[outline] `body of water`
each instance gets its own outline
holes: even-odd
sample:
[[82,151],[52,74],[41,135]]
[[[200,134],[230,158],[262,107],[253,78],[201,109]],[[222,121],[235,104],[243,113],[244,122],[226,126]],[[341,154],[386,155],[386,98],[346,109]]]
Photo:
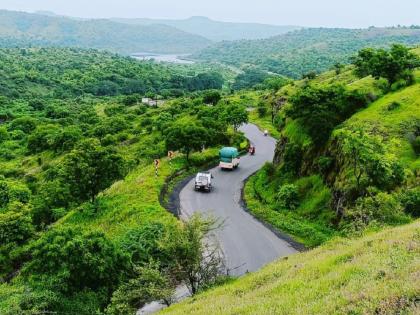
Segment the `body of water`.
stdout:
[[140,60],[153,60],[157,62],[177,63],[178,64],[193,64],[194,62],[193,61],[182,59],[187,57],[188,55],[165,54],[144,53],[136,53],[131,55],[134,58]]

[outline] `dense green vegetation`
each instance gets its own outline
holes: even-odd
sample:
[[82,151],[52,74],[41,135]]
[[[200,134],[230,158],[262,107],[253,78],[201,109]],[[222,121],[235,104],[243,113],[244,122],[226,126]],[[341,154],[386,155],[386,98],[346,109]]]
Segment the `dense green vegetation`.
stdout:
[[10,11],[0,10],[0,47],[70,47],[104,49],[124,54],[130,54],[140,52],[175,53],[191,53],[207,46],[212,42],[203,37],[182,31],[173,27],[161,24],[150,25],[131,25],[103,19],[95,20],[83,20],[68,18],[60,16],[50,16]]
[[218,62],[239,67],[254,65],[263,70],[272,72],[293,78],[299,78],[311,72],[320,73],[330,69],[335,65],[348,63],[350,57],[362,48],[371,47],[383,47],[395,43],[407,44],[411,45],[416,44],[420,41],[420,29],[413,27],[411,28],[380,28],[358,29],[329,29],[325,28],[313,29],[306,29],[290,32],[286,34],[262,40],[237,41],[217,43],[195,54],[194,58],[211,62]]
[[116,21],[116,22],[139,25],[149,25],[162,24],[171,26],[186,32],[199,35],[214,41],[250,39],[261,39],[286,33],[301,28],[294,26],[285,26],[269,25],[253,23],[240,23],[215,21],[205,17],[195,16],[184,20],[150,19],[129,19],[117,18],[112,20]]
[[[221,88],[223,84],[223,78],[219,73],[209,72],[196,73],[192,70],[174,68],[147,62],[135,62],[131,57],[123,58],[117,55],[95,51],[96,50],[85,51],[77,49],[34,48],[30,49],[0,49],[0,69],[2,76],[1,94],[2,114],[11,108],[8,98],[18,101],[11,107],[20,107],[21,111],[34,110],[43,110],[45,106],[42,102],[42,98],[55,98],[55,102],[59,102],[59,99],[76,97],[88,94],[95,96],[106,96],[131,95],[126,101],[127,106],[137,102],[139,95],[154,97],[158,95],[165,97],[176,96],[182,96],[184,92]],[[66,117],[65,108],[61,107],[62,113],[48,112],[50,118]],[[25,104],[16,104],[21,99],[31,100]]]
[[[418,139],[420,118],[420,73],[411,65],[418,65],[418,59],[407,48],[395,46],[390,50],[362,50],[354,60],[355,65],[340,68],[320,75],[315,78],[294,82],[274,91],[243,91],[238,96],[229,96],[229,101],[241,104],[255,104],[250,119],[264,128],[270,125],[275,136],[279,138],[274,163],[269,163],[246,184],[245,195],[248,207],[256,217],[291,235],[309,247],[318,247],[307,252],[284,258],[257,272],[231,282],[164,310],[162,314],[418,314],[419,285],[418,281],[420,238],[419,212],[420,208]],[[259,110],[265,104],[265,111]]]
[[[290,234],[310,247],[318,245],[336,235],[351,235],[367,229],[375,229],[381,226],[405,223],[418,216],[419,202],[419,160],[417,144],[419,133],[419,72],[412,69],[419,64],[419,58],[406,48],[398,45],[388,50],[362,50],[354,60],[355,65],[328,72],[313,79],[306,79],[285,86],[271,95],[267,91],[261,94],[254,103],[265,104],[265,112],[258,107],[251,115],[251,120],[265,128],[271,123],[273,134],[279,138],[274,164],[269,164],[250,180],[245,190],[249,206],[257,217]],[[371,57],[379,54],[386,56],[382,58]],[[256,91],[247,93],[257,95]]]
[[[216,269],[202,281],[191,281],[191,273],[208,271],[199,270],[205,249],[199,245],[210,225],[207,221],[197,218],[186,224],[180,223],[159,204],[159,193],[167,177],[186,167],[203,165],[217,156],[217,147],[223,145],[239,145],[244,137],[235,131],[239,120],[248,118],[244,107],[218,102],[220,95],[213,89],[222,87],[223,79],[220,74],[196,72],[192,69],[164,66],[91,50],[47,48],[33,49],[0,49],[1,69],[0,146],[0,314],[33,314],[44,312],[91,314],[126,314],[150,300],[169,296],[178,282],[185,281],[196,291],[218,280],[219,273]],[[157,108],[140,103],[143,96],[165,97],[165,103]],[[169,149],[179,151],[170,163],[165,158]],[[157,177],[153,165],[153,159],[161,159]]]
[[354,240],[338,239],[308,252],[294,255],[269,265],[257,273],[252,273],[223,286],[202,294],[164,310],[161,314],[288,314],[417,314],[419,288],[418,273],[419,237],[420,225],[418,221],[406,226],[390,229]]

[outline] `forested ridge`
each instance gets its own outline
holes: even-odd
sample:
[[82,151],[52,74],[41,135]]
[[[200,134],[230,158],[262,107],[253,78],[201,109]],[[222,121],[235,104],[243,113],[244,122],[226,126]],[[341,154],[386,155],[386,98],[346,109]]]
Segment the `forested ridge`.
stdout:
[[92,48],[106,50],[123,54],[131,54],[139,52],[174,53],[189,53],[206,47],[211,41],[198,35],[191,34],[169,26],[160,24],[150,25],[132,25],[110,21],[105,19],[76,19],[60,16],[50,16],[39,14],[12,11],[0,10],[0,47],[61,47]]
[[230,41],[215,44],[194,54],[193,57],[199,60],[218,62],[241,67],[255,66],[259,69],[272,72],[296,79],[310,72],[320,73],[330,69],[334,64],[341,63],[345,64],[349,63],[349,58],[359,50],[366,47],[385,47],[395,43],[411,45],[420,42],[420,29],[414,25],[413,27],[387,28],[352,29],[309,28],[290,32],[286,34],[262,40]]

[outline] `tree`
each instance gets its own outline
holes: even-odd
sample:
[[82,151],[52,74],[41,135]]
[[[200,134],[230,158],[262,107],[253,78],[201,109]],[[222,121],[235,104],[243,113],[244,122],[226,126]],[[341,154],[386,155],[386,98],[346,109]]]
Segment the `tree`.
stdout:
[[238,90],[250,88],[255,86],[255,85],[263,83],[266,79],[270,77],[268,73],[264,71],[257,69],[251,68],[247,68],[244,72],[240,74],[235,78],[235,82],[233,83],[232,87],[234,90]]
[[353,62],[356,67],[356,74],[361,77],[371,75],[376,78],[386,78],[391,85],[399,80],[412,81],[412,70],[420,65],[420,59],[405,46],[394,44],[390,50],[369,48],[361,50],[355,58],[353,58]]
[[203,97],[203,102],[206,104],[216,105],[221,99],[221,96],[219,92],[217,91],[209,91],[205,93]]
[[6,207],[10,203],[15,201],[22,203],[28,203],[31,197],[31,192],[24,184],[8,182],[0,177],[0,208]]
[[340,123],[344,121],[356,111],[367,104],[367,100],[365,95],[357,92],[350,91],[346,91],[344,87],[340,85],[336,85],[327,87],[314,87],[309,85],[299,90],[294,96],[289,99],[292,105],[286,112],[287,116],[298,120],[303,126],[311,137],[315,144],[319,146],[323,145],[328,140],[333,129]]
[[160,269],[159,263],[151,261],[144,266],[135,268],[136,276],[128,282],[119,287],[113,294],[111,301],[111,303],[106,310],[106,315],[120,315],[135,314],[137,310],[149,302],[163,300],[169,306],[175,290],[174,284],[170,280],[168,276],[163,273]]
[[205,219],[198,214],[194,214],[188,221],[184,223],[183,227],[170,236],[166,243],[166,249],[171,257],[173,258],[173,262],[170,267],[171,274],[179,281],[184,281],[193,295],[216,282],[225,272],[224,263],[220,249],[214,240],[208,239],[209,233],[218,228],[214,219],[210,218]]
[[226,122],[233,127],[235,132],[236,132],[241,125],[247,123],[248,121],[248,113],[245,107],[241,105],[233,104],[235,105],[228,105],[225,109],[223,117]]
[[34,234],[34,228],[32,224],[32,221],[29,215],[21,212],[8,211],[6,212],[0,212],[0,244],[3,245],[10,244],[8,243],[22,244]]
[[360,130],[355,131],[347,130],[341,130],[338,135],[342,145],[342,151],[344,155],[349,161],[352,172],[356,182],[356,186],[359,192],[363,191],[366,187],[374,185],[379,188],[387,189],[391,189],[397,185],[402,183],[404,179],[404,171],[394,156],[386,155],[384,145],[380,137],[369,135]]
[[64,157],[63,166],[61,174],[63,181],[70,185],[72,194],[81,201],[89,200],[94,201],[97,194],[101,191],[107,188],[115,181],[122,178],[125,173],[124,167],[125,165],[123,158],[111,148],[106,148],[102,147],[97,139],[86,139],[80,143],[77,147]]
[[193,121],[182,121],[176,123],[165,131],[165,135],[166,145],[167,150],[178,151],[178,150],[186,155],[187,161],[189,161],[189,156],[192,151],[202,150],[204,146],[208,143],[208,133],[206,129]]
[[127,273],[130,269],[128,257],[121,252],[102,232],[89,232],[84,234],[80,229],[65,227],[57,227],[43,234],[41,238],[30,244],[27,250],[32,258],[24,267],[22,272],[25,277],[32,278],[36,282],[41,278],[48,278],[51,286],[63,293],[71,294],[86,289],[97,291],[105,289],[110,292],[118,286],[121,280],[126,278]]
[[10,130],[20,130],[27,134],[31,133],[36,127],[38,122],[35,118],[31,117],[24,116],[19,118],[14,119],[10,125]]
[[339,63],[335,63],[334,65],[334,69],[337,75],[341,74],[342,70],[346,67],[343,64]]

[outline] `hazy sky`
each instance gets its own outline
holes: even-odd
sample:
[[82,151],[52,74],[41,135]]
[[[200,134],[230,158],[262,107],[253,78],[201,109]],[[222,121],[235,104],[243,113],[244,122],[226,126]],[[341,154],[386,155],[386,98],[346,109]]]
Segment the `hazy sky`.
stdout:
[[195,15],[207,16],[211,18],[226,21],[257,22],[273,24],[289,24],[306,26],[347,27],[386,26],[399,24],[403,25],[420,24],[420,0],[269,0],[0,0],[0,9],[27,11],[47,10],[66,15],[97,18],[106,17],[138,17],[161,18],[184,18]]

